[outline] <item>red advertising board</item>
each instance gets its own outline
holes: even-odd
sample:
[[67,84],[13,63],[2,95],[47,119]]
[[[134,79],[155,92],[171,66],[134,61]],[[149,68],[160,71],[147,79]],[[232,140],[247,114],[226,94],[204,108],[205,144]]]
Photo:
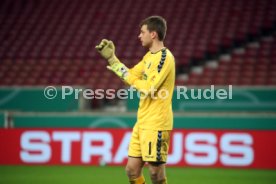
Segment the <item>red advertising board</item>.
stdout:
[[[126,165],[128,145],[131,134],[131,129],[0,129],[0,164],[23,164],[56,165],[60,164],[67,165],[96,165],[100,164],[117,165]],[[259,130],[253,131],[241,130],[243,131],[229,130],[187,130],[177,129],[172,132],[168,160],[168,165],[173,166],[190,166],[195,167],[199,166],[210,167],[228,167],[251,168],[261,168],[276,169],[276,131],[263,131]]]

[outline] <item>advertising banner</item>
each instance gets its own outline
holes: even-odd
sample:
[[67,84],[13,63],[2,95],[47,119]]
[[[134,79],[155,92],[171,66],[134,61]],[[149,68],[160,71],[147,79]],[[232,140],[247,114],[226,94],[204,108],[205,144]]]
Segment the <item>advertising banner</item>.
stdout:
[[[131,135],[131,129],[0,129],[0,164],[14,165],[21,164],[60,165],[122,165],[126,164],[127,158],[128,146]],[[276,169],[276,131],[248,130],[192,130],[176,129],[171,133],[170,149],[167,162],[169,166],[210,167],[228,167],[251,168],[259,168]]]

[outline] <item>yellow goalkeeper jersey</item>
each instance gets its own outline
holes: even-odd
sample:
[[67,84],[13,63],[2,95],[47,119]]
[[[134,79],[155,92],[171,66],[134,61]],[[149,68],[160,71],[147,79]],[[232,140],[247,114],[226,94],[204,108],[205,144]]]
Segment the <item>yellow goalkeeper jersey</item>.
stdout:
[[167,48],[163,48],[163,49],[155,53],[147,52],[143,59],[139,63],[129,70],[129,74],[126,81],[128,84],[132,86],[140,92],[140,99],[138,113],[137,117],[137,121],[139,128],[143,129],[160,130],[171,130],[173,126],[172,97],[174,89],[175,79],[175,60],[173,55]]

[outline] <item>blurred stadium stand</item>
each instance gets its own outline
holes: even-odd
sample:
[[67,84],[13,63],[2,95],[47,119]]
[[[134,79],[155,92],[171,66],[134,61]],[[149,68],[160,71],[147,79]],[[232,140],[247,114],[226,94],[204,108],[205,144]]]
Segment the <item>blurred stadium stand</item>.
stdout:
[[95,51],[94,46],[103,38],[112,39],[115,43],[118,57],[129,66],[133,66],[145,53],[137,38],[139,31],[139,24],[141,20],[148,16],[156,14],[164,16],[168,22],[168,30],[166,44],[175,55],[177,64],[177,77],[176,84],[183,85],[202,85],[217,84],[224,85],[228,84],[241,85],[276,85],[276,78],[276,1],[270,0],[208,0],[204,1],[196,0],[172,0],[168,3],[161,3],[157,0],[147,1],[119,0],[115,3],[110,0],[78,0],[62,0],[56,1],[38,0],[1,0],[0,5],[0,77],[0,86],[27,85],[80,85],[95,88],[111,88],[118,89],[123,87],[123,83],[112,74],[106,70],[105,63]]

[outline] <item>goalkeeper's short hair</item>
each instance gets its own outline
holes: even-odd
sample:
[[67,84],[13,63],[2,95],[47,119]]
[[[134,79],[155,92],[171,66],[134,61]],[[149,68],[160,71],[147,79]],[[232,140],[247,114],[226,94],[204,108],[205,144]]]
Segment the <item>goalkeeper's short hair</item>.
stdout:
[[145,19],[140,23],[140,27],[144,26],[142,25],[147,25],[147,27],[150,32],[154,31],[157,32],[158,36],[158,38],[161,42],[162,41],[165,39],[167,27],[166,21],[163,17],[159,16],[151,16]]

